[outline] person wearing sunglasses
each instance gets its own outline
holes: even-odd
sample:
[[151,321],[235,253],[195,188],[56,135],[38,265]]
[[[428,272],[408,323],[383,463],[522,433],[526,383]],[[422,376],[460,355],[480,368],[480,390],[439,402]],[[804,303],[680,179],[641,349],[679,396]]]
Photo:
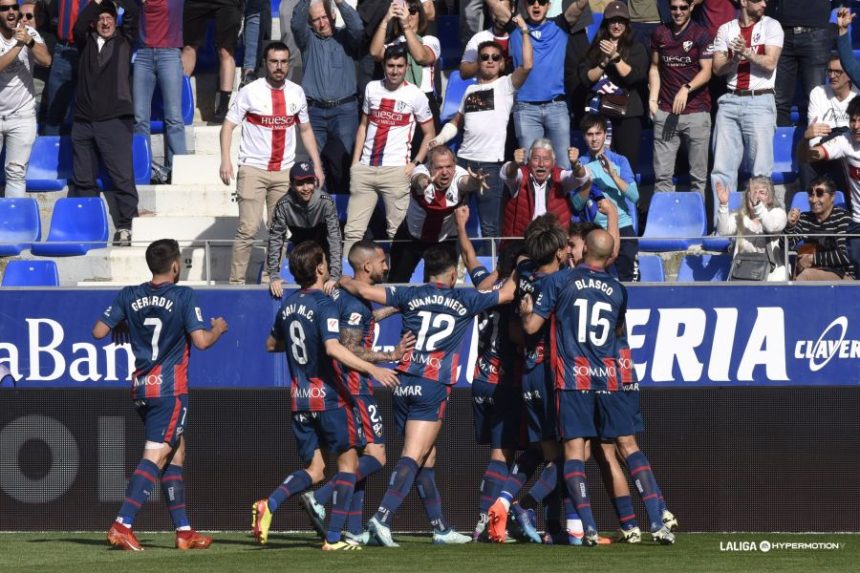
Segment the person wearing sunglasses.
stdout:
[[677,153],[681,145],[686,149],[690,167],[691,189],[705,198],[711,127],[711,101],[708,86],[711,77],[712,61],[711,38],[705,28],[691,21],[692,6],[689,0],[670,0],[671,23],[656,28],[651,41],[651,66],[649,72],[649,111],[654,124],[653,162],[655,177],[655,192],[674,192],[673,177]]
[[[714,43],[713,74],[726,77],[728,92],[719,98],[712,143],[713,151],[712,189],[716,194],[716,181],[722,181],[730,191],[737,188],[738,172],[745,158],[752,167],[752,176],[771,176],[773,169],[773,141],[776,125],[776,109],[774,95],[776,68],[783,44],[784,34],[779,22],[765,15],[766,0],[740,0],[739,18],[721,25]],[[716,208],[713,219],[716,224]],[[713,205],[718,205],[716,196]]]
[[[480,66],[478,54],[479,46],[485,42],[495,41],[502,48],[506,63],[504,73],[510,73],[514,68],[510,56],[509,46],[510,38],[509,32],[514,30],[516,25],[511,22],[500,19],[497,15],[493,15],[492,24],[489,28],[479,31],[466,41],[464,50],[459,67],[461,78],[469,79],[478,75]],[[515,12],[515,4],[510,0],[504,0],[510,5],[511,13]]]
[[5,148],[5,198],[24,197],[26,192],[26,173],[37,130],[35,91],[33,80],[34,64],[47,67],[51,64],[51,57],[42,38],[36,30],[32,21],[28,24],[20,18],[20,8],[16,0],[0,0],[0,149]]
[[489,187],[477,197],[482,238],[499,237],[502,195],[499,173],[505,157],[506,134],[515,94],[527,79],[533,66],[533,56],[531,43],[525,22],[517,15],[514,20],[523,32],[523,64],[508,75],[501,75],[505,68],[504,48],[493,41],[483,42],[478,49],[479,70],[477,83],[467,87],[456,114],[430,143],[430,148],[443,144],[456,137],[459,128],[463,129],[463,140],[458,150],[457,164],[463,168],[487,173]]
[[770,271],[765,280],[770,281],[787,281],[788,276],[784,261],[783,239],[777,235],[783,233],[787,220],[785,210],[777,198],[773,182],[770,177],[754,177],[749,180],[740,210],[729,212],[729,191],[721,182],[717,183],[717,195],[719,202],[717,222],[717,233],[722,236],[734,237],[733,258],[740,254],[755,253],[766,253],[770,266]]
[[[570,144],[570,121],[565,86],[564,67],[570,31],[576,29],[588,5],[587,0],[573,0],[561,15],[554,18],[546,18],[550,7],[549,0],[528,0],[525,6],[526,23],[532,46],[534,64],[533,71],[517,92],[514,107],[514,124],[519,148],[530,149],[534,141],[541,138],[548,138],[552,143],[559,167],[566,170],[570,169],[567,151]],[[511,32],[510,51],[516,67],[523,65],[523,31],[518,28]],[[511,22],[512,16],[509,3],[501,0],[486,0],[495,19]]]
[[832,181],[824,177],[813,179],[808,190],[810,210],[802,212],[795,207],[788,213],[788,222],[784,233],[790,237],[789,244],[790,248],[798,251],[795,267],[794,281],[825,281],[850,280],[854,278],[854,266],[850,257],[845,236],[851,227],[851,219],[846,209],[834,205],[835,191]]

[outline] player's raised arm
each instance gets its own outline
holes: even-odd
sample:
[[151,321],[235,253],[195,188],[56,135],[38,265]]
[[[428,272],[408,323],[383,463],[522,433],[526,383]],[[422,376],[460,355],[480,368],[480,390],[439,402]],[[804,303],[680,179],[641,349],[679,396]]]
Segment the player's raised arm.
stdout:
[[211,329],[200,329],[192,331],[190,335],[192,342],[197,349],[201,350],[205,350],[215,344],[222,334],[228,331],[228,326],[225,320],[221,317],[213,317],[210,322],[211,324]]
[[340,362],[351,369],[368,375],[377,380],[386,387],[392,388],[399,385],[399,380],[395,371],[388,369],[378,367],[358,357],[341,344],[338,340],[330,339],[325,341],[325,348],[328,356]]
[[370,302],[375,302],[379,304],[387,304],[387,299],[385,288],[371,285],[354,280],[353,278],[344,276],[339,280],[338,285],[351,294]]

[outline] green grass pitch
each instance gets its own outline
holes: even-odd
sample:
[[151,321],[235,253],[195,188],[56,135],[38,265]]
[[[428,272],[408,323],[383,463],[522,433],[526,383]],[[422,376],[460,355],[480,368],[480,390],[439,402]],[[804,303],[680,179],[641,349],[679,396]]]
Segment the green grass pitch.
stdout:
[[[173,549],[173,535],[168,533],[137,533],[146,550],[140,554],[109,549],[103,533],[23,533],[0,533],[0,572],[146,573],[227,572],[243,571],[289,573],[307,572],[368,573],[399,572],[446,572],[475,573],[483,571],[524,573],[624,571],[647,572],[740,572],[797,571],[807,573],[831,571],[857,571],[860,566],[860,534],[691,534],[679,533],[675,546],[657,546],[648,540],[639,545],[614,545],[591,548],[560,546],[470,544],[463,546],[431,546],[428,536],[394,536],[402,545],[400,549],[369,547],[360,552],[322,553],[318,539],[309,534],[271,532],[268,546],[256,546],[248,533],[214,533],[215,542],[209,550],[182,552]],[[762,550],[762,540],[772,545],[769,551]],[[826,549],[823,544],[835,545],[837,549]],[[777,544],[798,544],[792,547]]]

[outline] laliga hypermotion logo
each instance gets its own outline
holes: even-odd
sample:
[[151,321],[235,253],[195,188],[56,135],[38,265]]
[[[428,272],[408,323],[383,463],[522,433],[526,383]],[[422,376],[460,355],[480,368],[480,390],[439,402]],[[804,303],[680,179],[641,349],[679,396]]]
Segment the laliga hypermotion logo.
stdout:
[[[807,358],[809,362],[809,368],[813,373],[823,369],[835,356],[841,359],[860,358],[860,340],[846,340],[848,325],[848,319],[844,316],[840,316],[831,322],[823,331],[816,341],[806,340],[801,340],[796,343],[795,357],[800,359]],[[833,335],[828,336],[832,331]]]

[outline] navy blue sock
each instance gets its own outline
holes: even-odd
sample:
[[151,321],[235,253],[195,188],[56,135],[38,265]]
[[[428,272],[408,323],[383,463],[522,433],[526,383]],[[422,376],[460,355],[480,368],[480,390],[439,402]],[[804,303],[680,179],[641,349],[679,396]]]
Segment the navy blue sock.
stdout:
[[490,507],[496,499],[503,484],[508,476],[508,468],[506,463],[502,461],[491,460],[488,464],[482,479],[480,489],[480,514],[486,514]]
[[271,493],[268,499],[268,508],[270,512],[274,513],[281,504],[289,498],[293,496],[301,493],[307,489],[312,485],[312,480],[309,474],[304,470],[299,470],[289,475],[279,487]]
[[335,476],[314,492],[314,498],[317,503],[324,506],[328,504],[331,500],[335,490],[334,481],[336,477]]
[[638,527],[638,523],[632,504],[632,500],[630,496],[624,496],[613,498],[612,501],[621,529],[628,530]]
[[353,493],[348,516],[346,529],[352,534],[359,535],[363,532],[363,506],[365,493],[366,479],[362,479],[356,483]]
[[335,491],[333,497],[333,505],[326,536],[327,543],[335,543],[340,541],[343,528],[348,516],[351,505],[351,501],[356,482],[356,475],[352,473],[340,472],[333,479]]
[[534,449],[529,449],[520,456],[511,468],[506,481],[501,490],[499,497],[505,499],[509,502],[513,500],[534,472],[541,460],[541,453]]
[[190,522],[187,516],[186,508],[185,491],[182,466],[171,464],[166,469],[161,477],[161,486],[174,526],[176,530],[185,529],[190,529]]
[[521,502],[521,505],[525,508],[535,508],[555,490],[558,482],[558,466],[551,462],[546,464],[540,475]]
[[389,486],[374,517],[385,525],[390,525],[390,521],[396,511],[406,497],[411,488],[418,470],[418,466],[414,459],[406,457],[401,457],[396,464],[389,481]]
[[124,501],[119,511],[117,521],[130,528],[137,513],[150,497],[153,488],[158,481],[161,471],[156,464],[149,460],[142,458],[127,485]]
[[435,470],[432,468],[422,468],[418,473],[416,480],[416,486],[419,496],[422,501],[428,520],[436,532],[443,533],[451,530],[443,515],[441,497],[435,482]]
[[564,475],[569,495],[574,502],[575,508],[583,523],[586,534],[597,534],[597,527],[592,512],[587,490],[584,462],[580,460],[567,460],[564,465]]
[[627,463],[631,476],[645,506],[648,515],[650,531],[655,531],[662,527],[662,513],[659,498],[659,488],[647,458],[641,451],[637,451],[626,458]]
[[358,469],[356,473],[356,480],[359,481],[372,475],[381,470],[383,467],[377,459],[369,455],[364,455],[359,458]]

